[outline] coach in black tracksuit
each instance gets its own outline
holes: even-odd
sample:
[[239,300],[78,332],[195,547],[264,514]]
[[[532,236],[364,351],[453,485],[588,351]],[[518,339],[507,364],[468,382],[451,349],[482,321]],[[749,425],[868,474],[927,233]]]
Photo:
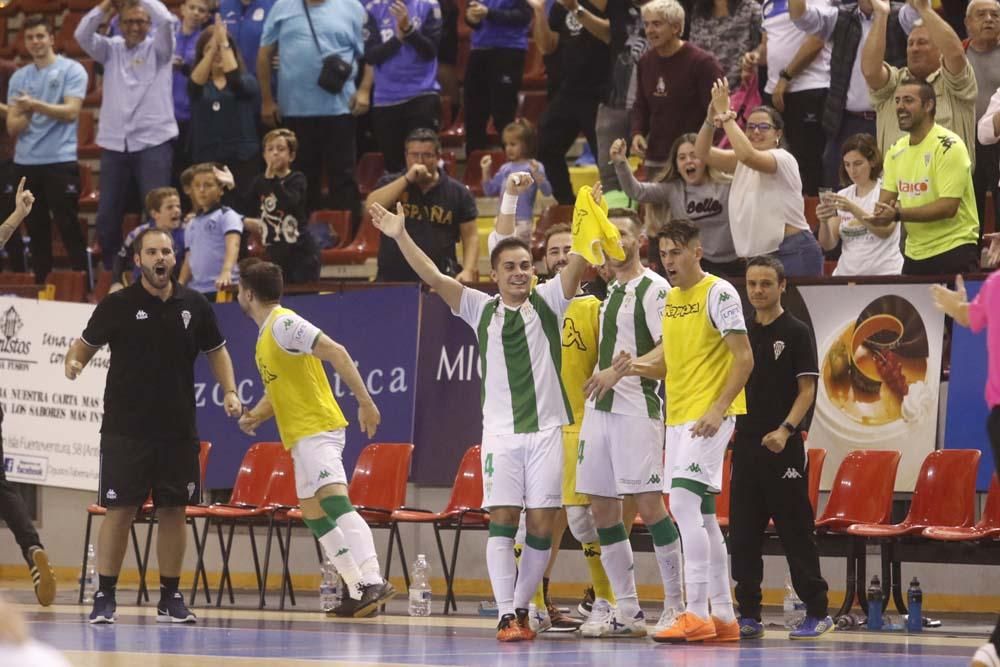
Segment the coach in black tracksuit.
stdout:
[[808,496],[807,458],[800,428],[814,402],[819,372],[813,332],[802,322],[783,310],[780,300],[785,287],[784,270],[779,260],[762,256],[747,263],[747,292],[756,312],[748,328],[755,366],[747,385],[747,414],[737,417],[731,484],[730,545],[736,596],[741,618],[761,619],[762,543],[769,522],[772,518],[785,551],[795,591],[806,604],[808,617],[823,619],[828,614],[827,583],[821,576],[818,552],[814,537],[814,511]]

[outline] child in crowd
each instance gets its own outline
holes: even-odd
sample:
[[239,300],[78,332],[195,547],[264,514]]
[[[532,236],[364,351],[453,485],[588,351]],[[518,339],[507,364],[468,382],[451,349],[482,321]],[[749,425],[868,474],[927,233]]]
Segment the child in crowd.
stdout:
[[551,186],[545,177],[544,167],[533,157],[536,146],[536,132],[531,123],[523,119],[518,119],[504,127],[502,138],[506,157],[506,161],[491,178],[492,158],[488,155],[483,157],[481,161],[483,191],[487,197],[495,197],[500,194],[508,176],[514,172],[529,172],[535,181],[530,190],[518,198],[515,216],[515,235],[529,243],[533,230],[534,204],[539,191],[546,196],[552,196]]
[[195,214],[184,230],[184,246],[186,253],[178,282],[203,293],[211,300],[215,298],[217,292],[239,282],[237,264],[243,227],[243,222],[239,214],[220,203],[224,187],[232,187],[232,177],[228,170],[221,170],[209,162],[192,166],[191,197]]
[[319,246],[308,229],[306,209],[307,179],[302,172],[291,170],[291,163],[295,160],[298,144],[296,135],[288,129],[276,129],[267,133],[263,140],[263,151],[266,171],[256,177],[251,187],[251,201],[259,203],[260,219],[244,218],[244,224],[257,230],[263,239],[269,260],[281,267],[285,282],[291,284],[313,282],[319,280],[321,267]]
[[184,241],[184,233],[181,227],[181,205],[178,191],[172,187],[161,187],[150,190],[145,199],[145,207],[149,220],[132,230],[124,240],[121,248],[113,261],[112,272],[112,282],[109,292],[116,292],[140,278],[140,271],[134,259],[134,242],[144,230],[154,227],[172,235],[177,263],[174,270],[176,278],[185,256]]

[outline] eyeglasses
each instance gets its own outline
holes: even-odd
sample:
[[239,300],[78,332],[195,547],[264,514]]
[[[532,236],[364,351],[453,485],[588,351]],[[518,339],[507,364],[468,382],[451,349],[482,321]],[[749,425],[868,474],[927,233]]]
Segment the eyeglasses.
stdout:
[[764,132],[777,128],[773,124],[764,122],[766,123],[747,123],[746,129],[749,132],[757,131]]
[[422,160],[420,161],[435,159],[438,157],[437,153],[427,152],[407,152],[406,155],[409,158],[415,160]]

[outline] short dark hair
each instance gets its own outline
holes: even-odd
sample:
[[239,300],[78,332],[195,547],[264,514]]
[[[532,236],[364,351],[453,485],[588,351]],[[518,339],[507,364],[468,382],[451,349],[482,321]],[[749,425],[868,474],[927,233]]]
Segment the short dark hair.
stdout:
[[531,249],[525,241],[518,237],[508,237],[499,241],[493,249],[490,255],[490,260],[491,268],[496,269],[497,267],[500,255],[505,251],[516,248],[524,249],[531,258]]
[[700,239],[700,231],[698,227],[691,222],[683,219],[674,219],[665,224],[661,230],[657,235],[657,244],[661,240],[666,239],[671,240],[675,245],[687,247],[694,241]]
[[440,139],[438,134],[435,130],[428,128],[416,128],[408,134],[404,142],[404,146],[408,145],[415,142],[422,142],[433,143],[435,147],[435,151],[440,151],[441,147]]
[[552,236],[564,233],[572,233],[572,226],[568,223],[556,223],[546,229],[544,235],[544,247],[547,251],[549,242]]
[[240,284],[247,289],[252,290],[260,301],[266,303],[273,303],[279,301],[283,293],[283,278],[281,268],[276,264],[254,257],[248,257],[239,262]]
[[785,268],[782,262],[775,257],[768,255],[759,255],[748,260],[747,265],[747,271],[754,266],[770,268],[775,271],[779,283],[786,280]]
[[[841,148],[842,159],[848,152],[856,151],[872,164],[870,178],[874,180],[881,176],[883,168],[883,156],[878,147],[877,140],[872,135],[864,133],[850,135]],[[843,185],[849,185],[850,181],[842,160],[839,166],[840,179]]]
[[133,243],[133,252],[137,254],[141,254],[145,238],[149,235],[156,234],[160,234],[166,237],[170,242],[173,248],[173,236],[168,232],[151,225],[139,233]]
[[934,104],[929,114],[933,117],[936,115],[936,93],[933,87],[926,81],[911,77],[907,77],[902,80],[897,87],[908,86],[915,86],[919,89],[918,96],[923,104],[931,100]]
[[158,212],[162,206],[164,201],[170,197],[179,197],[177,190],[172,187],[158,187],[148,192],[145,198],[144,204],[148,215]]
[[22,26],[22,32],[26,32],[27,30],[41,26],[45,27],[47,32],[50,36],[54,35],[53,25],[42,15],[35,15],[24,19]]
[[642,229],[642,222],[637,212],[632,209],[623,207],[616,207],[608,210],[607,215],[608,219],[628,219],[632,224],[637,235]]

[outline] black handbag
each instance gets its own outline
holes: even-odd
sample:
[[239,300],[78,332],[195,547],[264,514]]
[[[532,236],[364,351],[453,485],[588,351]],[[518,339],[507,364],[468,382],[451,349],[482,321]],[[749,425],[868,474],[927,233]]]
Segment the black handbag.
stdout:
[[[353,65],[335,54],[331,54],[322,58],[322,65],[320,74],[317,81],[317,85],[324,90],[334,95],[339,94],[353,73]],[[312,23],[307,0],[302,0],[303,7],[317,50],[322,57],[322,52]]]

